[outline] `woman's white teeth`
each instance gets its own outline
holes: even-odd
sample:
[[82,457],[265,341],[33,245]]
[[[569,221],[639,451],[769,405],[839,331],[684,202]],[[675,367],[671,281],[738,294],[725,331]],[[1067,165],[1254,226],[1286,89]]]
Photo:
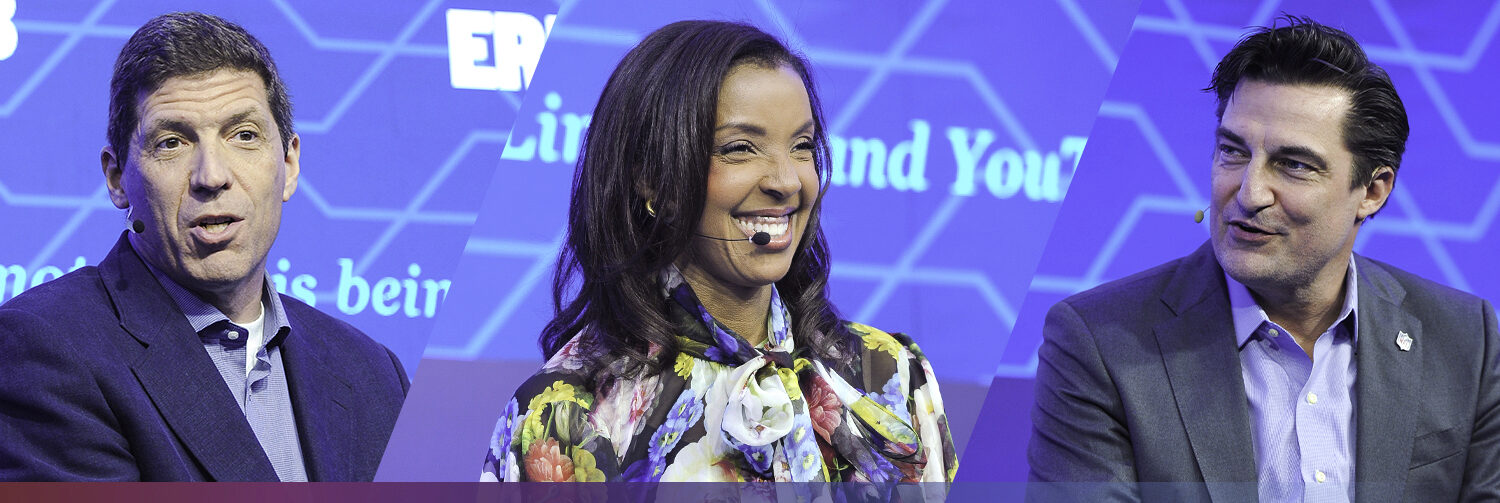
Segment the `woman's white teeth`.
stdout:
[[737,222],[740,227],[750,233],[765,232],[772,236],[780,236],[787,232],[789,225],[789,217],[741,217],[736,219]]

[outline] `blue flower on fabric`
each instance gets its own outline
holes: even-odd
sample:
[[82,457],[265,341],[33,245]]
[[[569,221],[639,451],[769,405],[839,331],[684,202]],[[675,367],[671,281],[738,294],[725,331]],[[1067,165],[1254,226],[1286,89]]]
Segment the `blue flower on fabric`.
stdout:
[[868,481],[872,483],[881,484],[897,480],[900,474],[898,469],[883,456],[872,449],[855,449],[853,462],[857,467],[858,471],[868,477]]
[[629,482],[658,482],[665,469],[665,462],[655,463],[649,458],[645,459],[641,459],[631,464],[622,474],[622,480]]
[[737,441],[726,435],[725,437],[726,442],[744,454],[744,458],[754,470],[764,476],[769,477],[772,475],[772,462],[774,458],[774,444],[770,444],[762,446],[751,446]]
[[808,415],[798,415],[795,421],[793,429],[787,438],[787,458],[794,481],[809,481],[818,480],[823,463],[821,452],[816,444],[815,433]]
[[772,329],[770,335],[770,340],[772,347],[779,347],[788,337],[788,321],[789,315],[785,306],[782,302],[776,289],[773,287],[771,293],[772,297],[771,301],[770,322]]
[[491,449],[498,456],[503,457],[512,442],[515,424],[515,418],[518,407],[518,403],[516,399],[512,398],[502,413],[493,433],[492,440]]
[[691,390],[684,390],[667,415],[664,425],[671,425],[680,427],[684,430],[698,421],[704,410],[703,404]]
[[649,444],[648,455],[650,480],[657,480],[665,470],[666,457],[679,443],[684,432],[699,421],[703,412],[703,405],[692,391],[686,389],[672,405],[665,420],[653,435]]
[[728,355],[715,346],[711,346],[704,351],[704,355],[708,360],[721,363],[725,363],[729,361]]
[[740,345],[736,336],[730,333],[722,327],[709,315],[704,311],[705,320],[714,330],[716,341],[719,347],[723,348],[726,353],[732,354],[740,352]]
[[893,374],[889,380],[884,384],[880,393],[870,393],[871,400],[886,407],[909,425],[911,422],[911,416],[907,406],[907,397],[904,389],[899,379],[899,374]]
[[491,438],[491,443],[486,458],[486,471],[496,476],[496,478],[504,477],[508,470],[507,457],[512,440],[515,426],[515,415],[518,408],[518,403],[516,399],[512,398],[498,420]]

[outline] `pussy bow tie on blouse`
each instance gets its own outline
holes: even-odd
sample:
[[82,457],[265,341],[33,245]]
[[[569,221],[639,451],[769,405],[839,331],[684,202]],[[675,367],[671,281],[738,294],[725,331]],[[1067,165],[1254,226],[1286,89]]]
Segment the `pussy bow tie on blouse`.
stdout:
[[706,401],[705,426],[710,426],[718,418],[724,444],[742,452],[754,469],[769,477],[773,475],[773,462],[778,444],[786,460],[791,481],[827,481],[821,452],[816,443],[806,400],[799,382],[799,373],[809,367],[826,381],[845,405],[865,424],[875,448],[899,455],[921,453],[919,441],[909,422],[856,390],[835,373],[803,357],[804,349],[796,347],[789,329],[790,316],[773,285],[766,342],[763,348],[756,348],[713,318],[702,305],[675,267],[669,267],[663,276],[663,285],[671,301],[671,317],[677,326],[680,350],[691,356],[723,364],[731,368],[727,387],[716,386]]

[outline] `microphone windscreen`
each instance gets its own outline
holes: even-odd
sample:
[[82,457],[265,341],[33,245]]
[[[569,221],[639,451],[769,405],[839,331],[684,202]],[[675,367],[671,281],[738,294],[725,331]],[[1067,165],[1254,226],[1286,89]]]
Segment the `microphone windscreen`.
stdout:
[[750,241],[759,246],[768,244],[771,240],[771,236],[766,232],[762,231],[754,234]]
[[141,220],[137,219],[132,221],[132,229],[135,233],[139,234],[145,231],[145,226]]

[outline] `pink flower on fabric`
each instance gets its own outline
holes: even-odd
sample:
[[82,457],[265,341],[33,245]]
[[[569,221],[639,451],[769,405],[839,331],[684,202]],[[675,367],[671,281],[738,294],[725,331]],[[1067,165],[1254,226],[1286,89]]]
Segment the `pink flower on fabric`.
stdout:
[[561,453],[558,442],[550,437],[532,443],[525,455],[524,460],[528,480],[539,482],[564,482],[573,480],[573,463],[569,457]]
[[655,386],[648,386],[636,384],[633,390],[628,417],[628,424],[637,424],[647,411],[653,400],[653,396],[657,390]]
[[831,439],[832,432],[841,424],[843,407],[836,394],[829,384],[820,376],[813,376],[811,392],[807,394],[807,404],[814,428],[823,439]]

